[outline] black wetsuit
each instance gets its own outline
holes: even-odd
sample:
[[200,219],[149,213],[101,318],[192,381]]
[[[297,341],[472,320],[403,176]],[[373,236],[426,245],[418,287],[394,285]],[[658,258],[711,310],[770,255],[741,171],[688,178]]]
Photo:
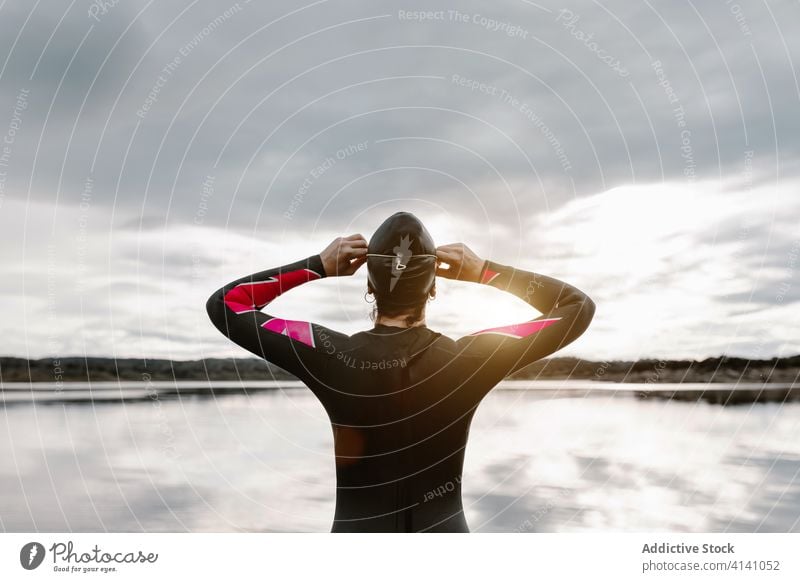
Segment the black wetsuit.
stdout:
[[579,289],[553,278],[486,261],[479,282],[515,294],[542,313],[541,317],[516,325],[488,329],[454,340],[424,326],[404,328],[381,325],[349,336],[315,323],[277,318],[260,311],[273,299],[294,286],[326,276],[319,254],[291,264],[246,276],[222,287],[207,300],[208,313],[215,326],[232,341],[299,377],[325,407],[333,428],[337,482],[333,532],[395,532],[400,531],[469,532],[462,508],[461,477],[470,422],[480,401],[502,378],[572,342],[586,330],[594,314],[594,303]]

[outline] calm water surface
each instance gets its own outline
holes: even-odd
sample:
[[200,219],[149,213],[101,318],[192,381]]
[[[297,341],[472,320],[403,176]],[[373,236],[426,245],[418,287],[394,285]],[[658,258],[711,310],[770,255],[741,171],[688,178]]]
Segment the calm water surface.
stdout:
[[[463,480],[464,508],[472,531],[561,531],[800,532],[800,403],[724,406],[661,400],[641,400],[604,391],[582,392],[498,389],[483,401],[473,421]],[[306,389],[276,389],[252,394],[115,402],[99,404],[61,403],[8,405],[0,411],[0,531],[329,531],[334,508],[333,436],[322,407]]]

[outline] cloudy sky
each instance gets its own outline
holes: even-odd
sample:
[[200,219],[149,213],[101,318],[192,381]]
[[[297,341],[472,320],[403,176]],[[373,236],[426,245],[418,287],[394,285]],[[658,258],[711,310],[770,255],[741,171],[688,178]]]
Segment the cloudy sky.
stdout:
[[[800,353],[800,86],[798,79],[800,5],[790,0],[739,4],[728,0],[531,2],[257,2],[120,0],[116,2],[0,1],[0,277],[2,354],[19,356],[90,355],[187,359],[248,354],[223,338],[207,320],[203,304],[210,293],[231,279],[317,253],[336,235],[370,234],[388,214],[404,208],[423,218],[438,244],[463,241],[487,258],[563,279],[586,291],[599,305],[593,325],[583,337],[560,354],[598,359],[701,358],[723,354],[760,358]],[[429,326],[454,336],[535,316],[520,300],[495,290],[443,280],[429,311]],[[310,319],[349,333],[370,327],[363,269],[352,278],[316,281],[275,300],[270,311],[288,318]]]

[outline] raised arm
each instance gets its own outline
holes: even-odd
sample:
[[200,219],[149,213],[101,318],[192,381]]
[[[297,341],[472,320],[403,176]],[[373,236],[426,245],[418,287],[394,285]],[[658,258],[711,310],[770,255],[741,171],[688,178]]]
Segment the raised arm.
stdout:
[[437,251],[440,263],[438,274],[444,277],[488,285],[518,296],[543,315],[521,323],[484,329],[458,340],[472,351],[483,352],[493,367],[497,366],[504,377],[564,347],[579,337],[588,327],[595,313],[595,304],[587,295],[572,285],[545,275],[519,269],[492,261],[481,259],[465,245],[459,244],[441,246]]
[[[206,306],[209,317],[218,330],[238,345],[259,356],[302,378],[315,358],[323,357],[330,351],[331,339],[339,334],[322,326],[306,321],[284,319],[267,314],[262,311],[276,297],[298,285],[329,276],[341,276],[352,275],[366,260],[366,241],[360,234],[337,238],[321,253],[286,265],[261,271],[232,281],[214,292],[207,301]],[[319,340],[322,335],[327,340],[325,344]]]

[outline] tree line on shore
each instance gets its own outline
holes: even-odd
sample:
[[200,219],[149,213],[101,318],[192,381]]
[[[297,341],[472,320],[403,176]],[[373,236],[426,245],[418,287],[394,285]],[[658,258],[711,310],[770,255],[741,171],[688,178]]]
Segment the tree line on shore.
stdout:
[[[292,380],[297,378],[280,368],[258,358],[213,358],[185,361],[178,360],[93,357],[67,357],[32,359],[13,357],[0,357],[0,380],[4,382],[59,382],[171,380]],[[673,360],[643,359],[635,361],[594,361],[568,357],[547,358],[534,363],[513,375],[510,379],[565,379],[607,381],[629,383],[707,383],[711,382],[732,383],[795,383],[800,375],[800,355],[790,357],[755,360],[725,356],[694,360]]]

